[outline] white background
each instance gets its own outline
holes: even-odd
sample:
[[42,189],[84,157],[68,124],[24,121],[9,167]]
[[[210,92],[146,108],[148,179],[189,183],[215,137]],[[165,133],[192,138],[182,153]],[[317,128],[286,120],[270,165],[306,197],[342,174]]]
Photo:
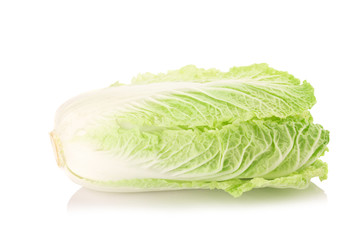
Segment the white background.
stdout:
[[[1,212],[0,239],[259,239],[325,239],[331,237],[347,239],[359,239],[359,184],[360,162],[359,99],[360,66],[359,7],[355,1],[124,1],[0,1],[0,147]],[[308,80],[314,87],[318,102],[311,111],[315,120],[331,132],[330,151],[322,158],[329,163],[329,180],[322,182],[315,180],[309,189],[300,191],[271,189],[255,190],[235,199],[220,191],[189,191],[131,194],[104,194],[88,191],[71,182],[56,165],[48,134],[52,130],[55,111],[67,99],[85,91],[105,87],[118,80],[125,83],[140,72],[161,72],[191,64],[206,68],[213,67],[225,70],[231,67],[265,62],[276,69],[288,71],[303,80]]]

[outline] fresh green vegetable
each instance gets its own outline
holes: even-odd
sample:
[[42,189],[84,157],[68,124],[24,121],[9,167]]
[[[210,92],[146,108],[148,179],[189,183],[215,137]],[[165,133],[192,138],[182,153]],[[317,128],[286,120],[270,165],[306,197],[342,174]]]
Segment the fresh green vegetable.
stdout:
[[133,79],[130,85],[116,83],[107,88],[83,94],[68,101],[57,112],[54,130],[51,134],[57,156],[59,166],[64,167],[75,182],[90,188],[107,191],[143,191],[197,188],[214,189],[222,189],[235,196],[239,196],[244,192],[258,187],[301,188],[307,187],[311,178],[317,176],[322,180],[327,178],[327,164],[318,159],[326,152],[330,133],[320,125],[314,123],[308,110],[316,103],[312,86],[305,81],[302,83],[287,72],[277,71],[264,64],[255,64],[247,67],[233,67],[228,73],[213,69],[206,70],[190,65],[175,71],[156,75],[148,73],[139,75]]

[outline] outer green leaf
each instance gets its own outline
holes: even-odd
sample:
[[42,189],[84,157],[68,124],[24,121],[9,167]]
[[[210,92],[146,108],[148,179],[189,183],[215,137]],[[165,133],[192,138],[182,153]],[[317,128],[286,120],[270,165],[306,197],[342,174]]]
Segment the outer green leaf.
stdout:
[[250,178],[259,177],[274,178],[287,175],[303,167],[311,164],[323,154],[329,141],[329,132],[325,130],[319,125],[313,124],[305,120],[284,120],[275,119],[271,120],[256,120],[227,125],[215,130],[201,129],[174,129],[160,128],[139,130],[138,128],[124,129],[115,122],[104,124],[105,128],[99,128],[85,137],[94,144],[97,149],[110,152],[116,156],[124,156],[139,167],[153,170],[164,174],[167,178],[184,180],[189,179],[203,180],[201,179],[227,180],[233,178]]
[[270,180],[264,178],[242,179],[234,179],[223,181],[185,181],[161,179],[136,179],[104,182],[83,178],[71,172],[74,181],[80,184],[96,190],[111,191],[115,192],[130,191],[153,191],[170,190],[193,189],[216,189],[223,190],[235,197],[239,197],[245,192],[249,191],[255,188],[273,187],[274,188],[288,188],[303,189],[308,187],[312,178],[317,177],[322,181],[327,179],[328,168],[326,163],[322,162],[321,160],[318,160],[311,165],[301,170],[295,172],[289,175]]
[[[157,89],[166,86],[155,94],[146,98],[128,102],[126,109],[117,112],[117,121],[125,125],[132,124],[169,127],[180,126],[193,128],[199,126],[214,128],[236,121],[245,121],[255,118],[259,119],[273,117],[283,118],[301,114],[312,107],[316,101],[313,88],[306,81],[302,84],[290,74],[272,69],[265,64],[255,64],[247,67],[234,67],[228,72],[221,72],[215,69],[206,70],[197,68],[191,65],[169,73],[156,75],[150,74],[140,75],[132,81],[136,84],[145,84],[137,87],[139,92],[144,87],[150,89]],[[131,90],[120,86],[118,92]]]

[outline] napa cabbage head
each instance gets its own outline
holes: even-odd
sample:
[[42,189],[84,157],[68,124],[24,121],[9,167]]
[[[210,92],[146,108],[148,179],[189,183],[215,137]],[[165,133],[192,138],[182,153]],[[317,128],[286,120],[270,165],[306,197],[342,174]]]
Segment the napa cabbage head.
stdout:
[[203,69],[190,65],[177,70],[159,74],[140,74],[128,85],[116,83],[109,87],[80,95],[63,104],[57,112],[52,138],[55,146],[59,165],[64,167],[74,181],[90,188],[109,191],[133,191],[199,188],[222,189],[236,196],[255,187],[283,187],[302,188],[307,186],[311,178],[317,176],[325,180],[327,173],[327,165],[319,159],[327,149],[326,145],[329,141],[329,132],[318,124],[314,124],[309,110],[316,102],[312,86],[307,81],[302,82],[286,72],[274,70],[265,64],[256,64],[249,66],[231,68],[227,73],[214,69]]

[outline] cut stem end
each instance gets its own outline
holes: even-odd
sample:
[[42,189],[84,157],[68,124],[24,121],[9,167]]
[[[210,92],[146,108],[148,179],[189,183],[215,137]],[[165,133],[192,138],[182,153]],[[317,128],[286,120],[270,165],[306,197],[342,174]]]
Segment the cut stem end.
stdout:
[[60,167],[64,167],[65,165],[65,160],[64,155],[62,149],[61,141],[60,140],[54,132],[53,130],[51,133],[50,131],[50,137],[53,148],[54,151],[57,164]]

